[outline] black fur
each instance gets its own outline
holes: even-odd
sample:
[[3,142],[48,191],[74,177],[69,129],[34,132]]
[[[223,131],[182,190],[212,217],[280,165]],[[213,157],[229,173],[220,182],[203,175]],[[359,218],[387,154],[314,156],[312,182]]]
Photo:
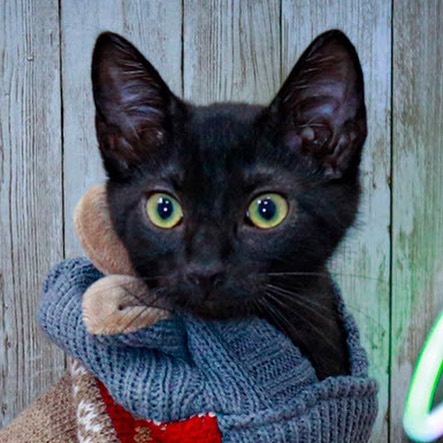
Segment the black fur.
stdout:
[[[273,102],[268,107],[227,103],[193,107],[174,96],[156,71],[133,46],[121,37],[111,33],[101,34],[94,50],[92,71],[98,139],[108,177],[108,197],[115,228],[128,249],[132,262],[140,277],[145,278],[152,291],[179,309],[185,309],[206,318],[225,318],[255,314],[263,316],[288,335],[311,360],[320,378],[348,372],[348,362],[344,332],[338,320],[326,263],[355,219],[360,193],[358,166],[366,133],[366,122],[361,68],[354,47],[340,31],[329,31],[316,39],[301,57]],[[249,224],[245,215],[251,199],[265,192],[277,192],[289,201],[289,214],[283,222],[273,229],[261,230]],[[178,199],[184,211],[183,221],[173,229],[165,230],[154,226],[147,217],[145,207],[148,196],[157,191],[167,192]]]

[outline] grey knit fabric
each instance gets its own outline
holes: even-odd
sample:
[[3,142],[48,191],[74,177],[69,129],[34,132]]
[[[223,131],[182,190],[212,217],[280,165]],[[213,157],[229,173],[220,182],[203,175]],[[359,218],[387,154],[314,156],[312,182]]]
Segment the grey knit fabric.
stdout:
[[239,321],[204,321],[187,314],[176,314],[170,319],[135,333],[101,337],[88,334],[82,321],[81,306],[82,295],[89,286],[103,275],[85,259],[72,259],[61,263],[52,270],[45,283],[38,313],[38,321],[48,336],[67,352],[78,359],[105,384],[114,399],[136,416],[165,422],[177,420],[201,412],[215,412],[225,442],[245,443],[312,442],[364,442],[368,440],[377,413],[376,382],[367,377],[367,360],[365,352],[360,345],[358,331],[351,315],[347,312],[337,291],[340,312],[347,330],[352,375],[327,378],[319,382],[311,365],[286,336],[263,320],[256,318]]

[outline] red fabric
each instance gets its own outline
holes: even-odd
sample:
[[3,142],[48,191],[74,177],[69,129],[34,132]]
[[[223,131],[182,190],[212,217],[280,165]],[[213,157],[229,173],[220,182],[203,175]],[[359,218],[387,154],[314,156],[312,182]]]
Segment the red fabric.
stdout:
[[151,420],[140,419],[136,419],[126,410],[121,406],[115,403],[105,386],[99,380],[98,383],[101,394],[118,437],[122,443],[221,443],[221,433],[218,427],[216,417],[208,414],[193,416],[187,419],[168,423],[155,423]]

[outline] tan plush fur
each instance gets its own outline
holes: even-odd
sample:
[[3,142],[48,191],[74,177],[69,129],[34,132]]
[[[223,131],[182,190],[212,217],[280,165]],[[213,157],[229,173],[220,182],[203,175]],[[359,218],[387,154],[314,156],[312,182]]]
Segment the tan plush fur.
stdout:
[[91,187],[81,198],[76,207],[74,214],[74,224],[77,235],[87,256],[91,259],[95,267],[105,274],[111,274],[134,275],[128,254],[125,248],[116,234],[112,224],[107,202],[106,189],[105,185],[98,184]]
[[70,375],[66,374],[61,380],[35,401],[11,423],[0,431],[0,443],[74,443],[78,442],[77,434],[76,411],[72,395],[72,387]]
[[11,423],[0,431],[0,443],[116,443],[120,442],[112,423],[111,419],[107,413],[96,378],[90,374],[76,360],[68,359],[68,370],[61,380],[35,401]]
[[143,301],[147,289],[141,280],[130,276],[120,275],[112,275],[103,278],[91,285],[85,293],[83,299],[83,320],[88,330],[92,334],[100,334],[111,335],[121,333],[131,333],[154,323],[160,320],[168,318],[168,312],[154,307],[147,308]]
[[148,289],[142,280],[136,278],[127,252],[114,230],[107,203],[106,190],[105,185],[94,185],[83,196],[76,208],[74,216],[74,223],[77,234],[86,253],[96,267],[105,274],[110,274],[94,283],[86,292],[83,299],[83,319],[89,333],[109,335],[133,332],[153,324],[158,321],[169,317],[169,313],[162,309],[146,307]]

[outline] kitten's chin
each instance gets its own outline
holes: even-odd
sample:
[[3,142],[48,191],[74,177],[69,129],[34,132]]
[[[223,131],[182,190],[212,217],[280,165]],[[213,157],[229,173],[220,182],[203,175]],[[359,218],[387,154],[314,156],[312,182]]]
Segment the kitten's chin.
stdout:
[[253,315],[257,315],[254,309],[255,304],[254,300],[257,292],[251,285],[246,289],[240,285],[228,285],[207,291],[185,282],[181,282],[175,286],[169,288],[166,297],[173,306],[180,311],[194,315],[205,320],[220,320],[244,318]]
[[179,307],[184,311],[190,313],[195,316],[205,320],[222,320],[244,318],[253,314],[252,310],[247,305],[238,303],[222,303],[218,300],[201,300],[197,301],[189,301],[181,306]]

